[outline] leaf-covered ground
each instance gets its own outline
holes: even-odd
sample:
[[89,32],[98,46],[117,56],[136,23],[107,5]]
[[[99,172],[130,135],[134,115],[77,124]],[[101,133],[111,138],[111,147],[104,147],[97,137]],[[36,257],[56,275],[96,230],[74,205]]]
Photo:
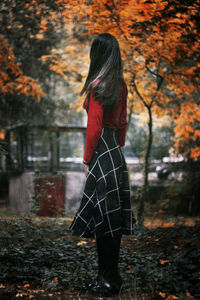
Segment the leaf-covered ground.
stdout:
[[[1,217],[0,222],[0,299],[69,299],[93,299],[90,295],[82,293],[82,289],[86,283],[96,276],[97,268],[96,260],[95,241],[71,237],[68,230],[69,220],[65,218],[43,218]],[[143,232],[136,232],[135,237],[124,237],[122,241],[120,260],[120,269],[124,283],[120,299],[198,299],[200,295],[200,223],[197,218],[192,226],[178,225],[150,228],[146,227]]]

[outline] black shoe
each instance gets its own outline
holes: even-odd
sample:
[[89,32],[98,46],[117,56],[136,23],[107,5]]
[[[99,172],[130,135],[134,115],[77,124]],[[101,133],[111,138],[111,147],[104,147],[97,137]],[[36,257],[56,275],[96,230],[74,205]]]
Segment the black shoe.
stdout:
[[97,276],[97,278],[93,280],[89,283],[87,287],[88,289],[89,290],[94,287],[98,285],[99,276],[98,278]]
[[97,277],[97,278],[92,280],[91,282],[84,284],[84,285],[81,289],[81,293],[85,294],[86,293],[92,288],[98,284],[98,279],[100,277]]
[[100,297],[109,297],[117,295],[120,293],[122,284],[122,280],[120,283],[121,284],[116,285],[116,283],[111,284],[102,277],[99,277],[96,281],[94,280],[91,284],[89,289],[89,293],[93,295],[93,296]]

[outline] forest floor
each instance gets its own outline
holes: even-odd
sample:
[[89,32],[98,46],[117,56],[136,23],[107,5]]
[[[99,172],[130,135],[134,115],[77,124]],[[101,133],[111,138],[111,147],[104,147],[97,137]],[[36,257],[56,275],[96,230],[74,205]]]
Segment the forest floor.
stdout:
[[[56,299],[60,300],[71,299],[98,299],[82,293],[82,288],[92,279],[96,276],[97,269],[95,245],[95,240],[71,237],[68,227],[71,222],[70,218],[27,217],[1,216],[0,221],[0,300],[25,299]],[[121,295],[115,299],[190,299],[200,299],[200,218],[170,217],[163,216],[162,211],[153,215],[145,217],[145,229],[139,232],[136,228],[134,237],[123,237],[120,255],[120,271],[124,282]]]

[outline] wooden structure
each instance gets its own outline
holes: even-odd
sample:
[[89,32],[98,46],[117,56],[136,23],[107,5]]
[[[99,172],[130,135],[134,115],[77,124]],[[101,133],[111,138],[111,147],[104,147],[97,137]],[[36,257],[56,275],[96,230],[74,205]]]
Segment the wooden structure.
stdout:
[[[49,214],[49,207],[45,201],[51,197],[51,206],[58,206],[64,211],[71,212],[76,210],[79,205],[79,200],[85,177],[83,171],[82,160],[86,130],[85,127],[69,125],[65,126],[27,126],[24,124],[20,124],[6,128],[5,134],[6,154],[1,156],[0,169],[0,200],[3,199],[5,204],[10,206],[11,211],[15,214],[26,214],[30,212],[32,206],[31,202],[35,191],[35,177],[38,173],[40,185],[43,191],[42,181],[47,180],[46,190],[41,208],[41,215]],[[53,180],[56,185],[50,190],[50,184]],[[4,191],[5,187],[5,180],[7,189],[8,190]],[[57,213],[53,208],[53,214]]]
[[[73,163],[71,158],[75,156],[74,151],[79,153],[78,157],[82,157],[83,149],[85,138],[86,128],[81,126],[75,126],[71,125],[63,126],[26,126],[22,124],[17,125],[6,128],[5,138],[7,147],[6,164],[6,171],[22,172],[28,170],[35,171],[33,170],[38,170],[42,172],[52,172],[54,173],[61,170],[73,169]],[[67,148],[71,145],[71,151]],[[80,160],[74,159],[76,163]]]

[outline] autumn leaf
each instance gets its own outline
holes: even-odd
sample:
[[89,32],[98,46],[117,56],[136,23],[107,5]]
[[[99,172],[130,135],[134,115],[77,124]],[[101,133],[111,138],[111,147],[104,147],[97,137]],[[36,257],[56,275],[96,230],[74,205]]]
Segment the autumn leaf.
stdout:
[[169,261],[168,260],[164,260],[160,259],[160,264],[164,265],[165,264]]
[[54,282],[58,282],[58,277],[55,277],[50,281]]
[[81,92],[82,88],[82,87],[78,88],[74,91],[75,94],[79,94]]
[[86,245],[88,243],[85,241],[81,241],[77,243],[77,247],[78,246]]
[[42,90],[37,83],[37,80],[27,76],[21,76],[16,79],[17,84],[16,89],[18,92],[18,94],[24,94],[27,96],[32,96],[33,98],[36,97],[39,102],[41,97],[46,95]]
[[0,139],[4,140],[5,136],[5,131],[4,130],[0,130]]
[[132,268],[132,266],[128,265],[128,269],[131,270]]
[[171,299],[178,299],[178,297],[174,295],[168,295],[166,299],[168,300]]
[[163,298],[165,298],[166,297],[166,293],[159,291],[158,294]]

